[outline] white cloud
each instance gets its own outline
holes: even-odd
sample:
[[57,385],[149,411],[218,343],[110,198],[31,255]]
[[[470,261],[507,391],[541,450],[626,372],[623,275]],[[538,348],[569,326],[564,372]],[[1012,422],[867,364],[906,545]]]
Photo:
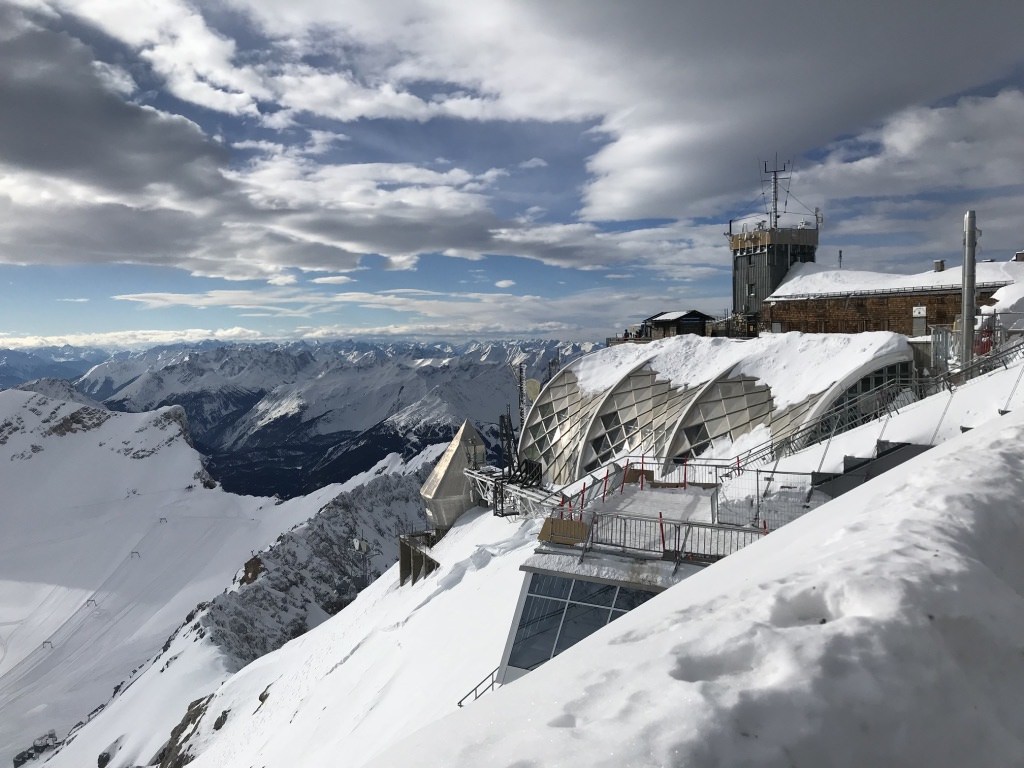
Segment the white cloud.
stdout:
[[332,276],[327,276],[314,278],[310,281],[316,284],[339,285],[355,282],[354,278],[343,275],[334,275]]
[[75,303],[86,303],[91,300],[87,298],[60,298],[56,300],[60,302]]
[[547,167],[548,163],[540,157],[534,157],[522,162],[517,166],[523,169],[531,169]]
[[267,279],[268,284],[276,286],[285,286],[292,285],[297,283],[297,277],[292,274],[278,274],[272,276]]
[[495,287],[503,289],[512,287],[516,285],[516,281],[509,279],[503,279],[495,282]]
[[122,96],[131,96],[137,89],[137,85],[129,72],[121,67],[103,62],[94,61],[92,65],[99,79],[112,91]]
[[223,329],[138,330],[131,330],[96,333],[78,333],[55,335],[20,336],[0,333],[0,346],[15,349],[68,345],[83,347],[96,347],[113,349],[134,348],[142,348],[175,343],[192,343],[207,340],[232,341],[254,341],[263,340],[267,337],[258,331],[241,327]]

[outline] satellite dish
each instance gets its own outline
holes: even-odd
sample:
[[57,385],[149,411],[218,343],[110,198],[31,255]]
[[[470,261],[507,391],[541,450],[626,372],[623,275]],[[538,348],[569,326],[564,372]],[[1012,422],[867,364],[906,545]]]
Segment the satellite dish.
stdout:
[[525,381],[524,386],[525,392],[530,401],[532,402],[536,400],[541,390],[541,385],[538,380],[531,378]]

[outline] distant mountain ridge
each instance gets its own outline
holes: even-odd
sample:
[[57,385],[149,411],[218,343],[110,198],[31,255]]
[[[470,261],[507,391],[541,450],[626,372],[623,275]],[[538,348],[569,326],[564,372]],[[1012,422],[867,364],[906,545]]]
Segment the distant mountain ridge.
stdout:
[[326,343],[226,344],[156,348],[111,359],[93,366],[76,383],[77,390],[115,410],[137,412],[174,404],[184,407],[196,447],[209,458],[208,469],[230,491],[290,497],[345,479],[365,470],[393,451],[411,455],[428,442],[449,439],[464,419],[473,419],[493,441],[495,424],[506,406],[518,407],[517,365],[524,364],[527,377],[544,380],[553,361],[573,359],[598,345],[547,341],[471,342],[462,345],[343,341]]

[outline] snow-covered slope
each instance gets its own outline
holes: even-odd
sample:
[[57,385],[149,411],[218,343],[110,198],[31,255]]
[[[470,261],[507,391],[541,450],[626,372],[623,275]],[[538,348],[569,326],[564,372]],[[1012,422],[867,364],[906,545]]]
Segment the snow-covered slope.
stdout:
[[280,532],[309,517],[335,494],[332,489],[278,506],[268,499],[234,496],[209,487],[197,453],[187,442],[182,409],[173,406],[154,413],[122,414],[18,390],[0,391],[0,754],[4,762],[50,727],[63,732],[108,698],[115,685],[159,650],[168,635],[194,605],[220,592],[253,551],[271,542]]
[[518,566],[533,549],[537,525],[521,524],[478,513],[463,520],[433,551],[445,567],[434,577],[399,589],[396,566],[387,572],[338,615],[279,650],[254,662],[217,689],[226,677],[210,645],[186,633],[174,639],[165,656],[176,660],[163,672],[155,665],[50,761],[55,767],[91,764],[108,746],[121,738],[109,767],[128,766],[152,760],[185,713],[185,703],[217,693],[195,711],[203,716],[198,729],[186,728],[178,749],[198,758],[192,765],[224,766],[233,760],[245,761],[258,752],[260,765],[333,764],[359,765],[403,732],[456,707],[456,702],[498,663],[521,580]]
[[664,593],[545,665],[542,669],[417,734],[386,753],[373,765],[487,766],[793,766],[1003,766],[1024,764],[1024,712],[1019,705],[1024,669],[1020,638],[1024,635],[1024,518],[1019,503],[1024,487],[1019,448],[1024,438],[1024,413],[985,425],[822,507]]
[[[483,514],[471,515],[434,549],[443,567],[428,579],[400,589],[392,569],[342,612],[302,637],[249,665],[194,709],[178,740],[197,766],[393,765],[450,766],[719,766],[862,765],[999,766],[1024,764],[1024,717],[1016,703],[1024,680],[1024,567],[1018,553],[1024,544],[1024,472],[1018,450],[1024,438],[1024,392],[1017,386],[1020,364],[909,407],[896,417],[835,438],[836,455],[877,440],[884,425],[887,440],[926,434],[948,441],[666,591],[527,676],[459,711],[455,703],[498,663],[523,575],[517,570],[534,545],[537,523],[514,523]],[[138,685],[116,700],[55,764],[80,765],[123,732],[147,717],[160,698]],[[197,656],[174,677],[159,678],[167,686],[180,685],[204,662]],[[798,467],[820,462],[820,454],[809,450]],[[144,753],[119,752],[125,766]]]

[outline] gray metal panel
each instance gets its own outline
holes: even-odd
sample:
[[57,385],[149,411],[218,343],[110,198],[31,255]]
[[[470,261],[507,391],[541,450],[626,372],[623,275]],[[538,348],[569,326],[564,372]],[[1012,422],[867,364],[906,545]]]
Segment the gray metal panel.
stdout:
[[460,515],[476,504],[471,485],[463,472],[470,464],[471,454],[479,463],[483,458],[484,444],[482,438],[469,421],[465,421],[420,489],[420,494],[425,504],[429,520],[435,528],[448,529]]

